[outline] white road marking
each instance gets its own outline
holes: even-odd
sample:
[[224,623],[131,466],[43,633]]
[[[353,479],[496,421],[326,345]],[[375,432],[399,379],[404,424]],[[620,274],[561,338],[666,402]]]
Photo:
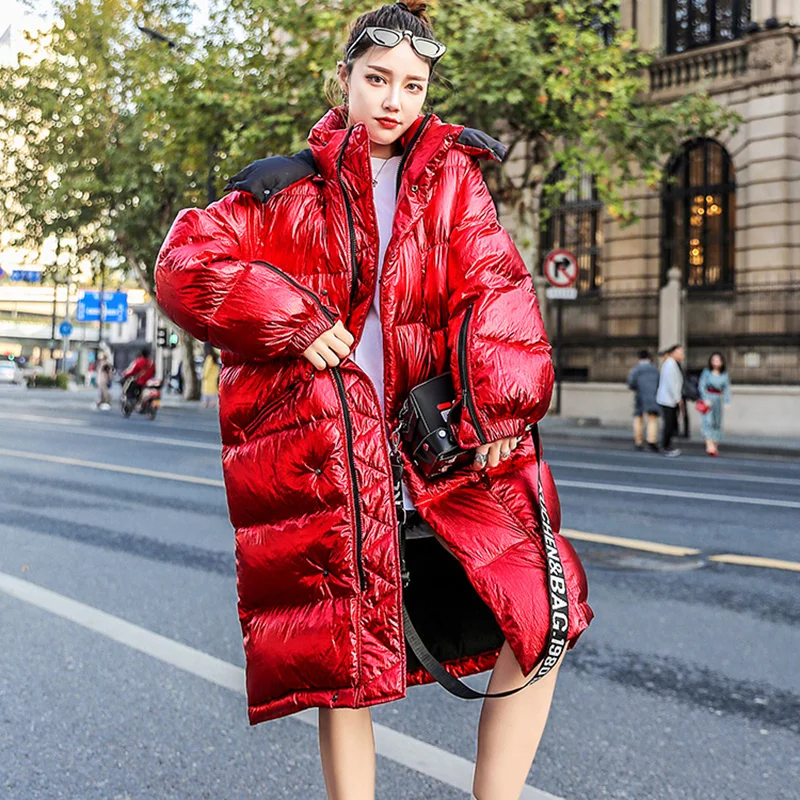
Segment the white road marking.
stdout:
[[632,473],[648,477],[652,475],[660,475],[694,479],[698,478],[716,480],[723,480],[781,485],[796,486],[800,487],[800,479],[738,475],[731,473],[721,473],[671,470],[667,469],[647,467],[623,466],[610,463],[589,463],[554,460],[548,459],[548,463],[551,467],[556,466],[566,468],[593,471],[602,471],[608,473]]
[[[594,455],[605,453],[649,464],[659,460],[666,461],[666,457],[651,453],[652,458],[648,458],[648,454],[634,451],[615,442],[599,442],[596,447],[586,446],[558,439],[558,434],[552,433],[552,440],[549,445],[552,450],[557,449],[565,453],[584,453]],[[766,466],[780,467],[785,470],[796,471],[800,463],[795,451],[790,450],[783,454],[766,454],[759,458],[741,454],[725,455],[725,460],[729,460],[739,466],[751,466],[762,469]],[[708,464],[710,458],[706,455],[693,455],[685,450],[678,461]],[[544,430],[545,445],[548,440],[548,433]],[[680,447],[680,441],[675,443]]]
[[[0,455],[8,456],[141,476],[224,488],[224,481],[109,464],[0,448]],[[648,541],[565,529],[562,534],[570,538],[671,555],[682,556],[697,554],[701,551],[683,547]],[[755,505],[770,505],[791,508],[800,508],[800,502],[741,497],[669,490],[670,497],[680,497]],[[596,490],[662,496],[666,493],[663,489],[559,480],[558,485],[563,487],[582,488]],[[759,557],[748,557],[750,561],[728,562],[758,566]]]
[[219,480],[144,469],[83,460],[0,448],[0,456],[6,456],[46,462],[101,470],[113,472],[195,484],[219,487],[224,487],[224,482]]
[[630,538],[591,533],[569,529],[562,529],[559,533],[569,539],[605,544],[620,547],[680,557],[700,554],[701,550],[692,548]]
[[760,498],[684,491],[671,488],[653,488],[614,484],[596,483],[557,479],[557,487],[575,488],[609,492],[639,494],[662,497],[692,499],[739,504],[777,507],[784,508],[800,509],[800,501],[794,501],[766,498]]
[[719,554],[710,556],[708,560],[729,564],[758,567],[800,572],[800,562],[795,562],[783,560],[761,557],[732,554]]
[[[126,621],[120,618],[25,580],[0,572],[0,589],[10,596],[53,614],[221,687],[245,696],[244,669]],[[474,763],[447,751],[374,722],[376,752],[381,756],[467,793],[471,791]],[[520,796],[521,800],[564,800],[553,795],[527,785]],[[317,711],[308,710],[287,718],[317,727]]]
[[91,436],[106,439],[115,439],[190,448],[211,450],[219,453],[221,449],[221,444],[197,442],[166,437],[152,436],[99,429],[88,429],[89,423],[84,421],[61,418],[52,419],[30,415],[20,415],[0,413],[0,419],[10,419],[22,421],[37,421],[45,425],[51,424],[58,426],[73,426],[81,428],[76,433],[82,437]]
[[75,426],[82,427],[90,424],[86,421],[68,418],[58,418],[29,414],[1,413],[0,419],[7,419],[17,421],[42,423],[63,426]]

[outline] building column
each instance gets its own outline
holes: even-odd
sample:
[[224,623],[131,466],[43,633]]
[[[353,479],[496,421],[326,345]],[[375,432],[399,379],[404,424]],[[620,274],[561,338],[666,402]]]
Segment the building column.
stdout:
[[659,352],[671,346],[680,343],[685,345],[684,338],[684,313],[682,297],[681,272],[679,268],[673,267],[668,270],[666,285],[660,289],[659,312]]

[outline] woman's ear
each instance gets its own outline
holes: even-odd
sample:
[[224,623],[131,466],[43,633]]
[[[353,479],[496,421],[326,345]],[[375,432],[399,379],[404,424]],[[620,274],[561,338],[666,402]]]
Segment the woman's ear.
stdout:
[[342,60],[337,63],[337,80],[340,90],[347,95],[348,89],[348,80],[349,76],[346,65]]

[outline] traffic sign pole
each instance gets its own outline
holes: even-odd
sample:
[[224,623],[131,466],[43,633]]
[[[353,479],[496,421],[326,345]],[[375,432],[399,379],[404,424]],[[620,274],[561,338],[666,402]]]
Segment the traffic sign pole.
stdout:
[[556,375],[556,392],[555,413],[560,416],[562,412],[562,376],[563,372],[562,351],[563,329],[563,306],[565,301],[576,299],[578,292],[574,285],[577,281],[579,272],[578,262],[574,254],[566,249],[556,249],[547,254],[543,263],[543,273],[551,285],[546,291],[547,298],[555,303],[556,309],[555,363]]

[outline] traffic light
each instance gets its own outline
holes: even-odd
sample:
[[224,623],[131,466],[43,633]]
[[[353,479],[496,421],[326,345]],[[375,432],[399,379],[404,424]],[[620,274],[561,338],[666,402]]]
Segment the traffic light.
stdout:
[[170,349],[175,349],[178,345],[179,340],[179,336],[177,332],[172,332],[169,337],[169,345]]
[[157,343],[159,347],[165,347],[167,344],[167,329],[164,327],[158,327],[157,332]]

